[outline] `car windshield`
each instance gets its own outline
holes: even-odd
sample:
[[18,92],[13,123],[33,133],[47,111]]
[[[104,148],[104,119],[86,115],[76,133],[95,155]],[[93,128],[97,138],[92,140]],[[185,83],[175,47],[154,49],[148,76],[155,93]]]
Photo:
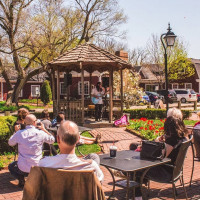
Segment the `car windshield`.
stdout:
[[153,95],[158,96],[158,93],[154,92],[148,92]]
[[195,90],[190,90],[191,94],[197,94],[193,91]]

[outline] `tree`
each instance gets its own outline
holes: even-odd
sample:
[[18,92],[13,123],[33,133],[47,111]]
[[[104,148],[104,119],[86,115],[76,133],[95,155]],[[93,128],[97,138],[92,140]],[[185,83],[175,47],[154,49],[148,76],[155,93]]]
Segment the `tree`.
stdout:
[[41,93],[40,97],[41,95],[41,101],[45,104],[43,105],[47,105],[52,99],[52,95],[51,88],[49,82],[50,81],[45,80],[43,84],[42,85],[41,89]]
[[[4,59],[0,58],[0,67],[2,71],[2,74],[8,86],[7,104],[17,103],[19,94],[25,83],[29,78],[44,70],[39,69],[33,70],[29,73],[27,73],[30,67],[34,60],[39,54],[42,50],[40,48],[35,50],[34,54],[30,57],[28,62],[23,65],[20,59],[19,52],[23,50],[28,43],[28,41],[31,46],[31,35],[27,34],[22,30],[25,30],[25,24],[23,24],[22,19],[24,19],[28,16],[27,12],[27,8],[33,0],[2,0],[0,3],[0,34],[1,36],[0,51],[4,57]],[[9,63],[13,62],[13,66],[14,70],[17,74],[17,81],[13,89],[10,81],[8,72],[7,72],[5,60],[7,54],[7,59]]]
[[188,57],[186,45],[185,46],[184,42],[177,39],[174,46],[168,51],[168,73],[169,82],[180,82],[187,78],[188,78],[195,74],[195,70],[194,66],[191,61]]
[[[18,103],[18,96],[25,83],[33,76],[46,71],[48,74],[47,67],[47,63],[54,58],[58,56],[65,51],[89,39],[97,40],[98,35],[117,36],[117,31],[118,25],[124,22],[126,18],[124,16],[122,11],[118,9],[117,0],[74,0],[75,4],[75,7],[71,8],[71,4],[68,8],[63,4],[62,0],[40,0],[36,1],[30,0],[0,0],[0,69],[8,87],[7,105],[13,103]],[[17,81],[13,88],[10,80],[7,63],[11,66],[12,70],[17,76]]]
[[83,40],[88,41],[92,39],[94,40],[98,38],[98,40],[100,40],[105,37],[110,37],[108,38],[117,37],[121,37],[126,33],[122,32],[119,33],[119,28],[118,30],[119,25],[126,22],[126,16],[124,16],[123,12],[119,7],[117,0],[75,0],[75,8],[81,12],[80,25],[80,37],[79,44],[85,41]]
[[[169,82],[182,81],[183,79],[191,77],[195,72],[194,66],[192,64],[189,58],[188,59],[187,48],[187,44],[183,41],[179,39],[177,39],[174,46],[175,47],[167,48],[168,60],[168,76]],[[164,50],[160,40],[158,36],[154,35],[152,35],[152,37],[148,42],[146,46],[146,48],[148,55],[148,59],[146,63],[146,66],[150,68],[152,67],[152,64],[154,64],[154,70],[156,66],[156,76],[161,88],[164,82]]]
[[[135,105],[140,102],[140,98],[143,94],[143,89],[139,87],[139,74],[137,73],[135,73],[127,69],[123,70],[123,79],[124,81],[123,85],[124,99],[126,107],[126,108],[130,108],[130,106]],[[120,77],[119,72],[114,72],[113,85],[114,94],[119,97],[121,93],[120,92]]]

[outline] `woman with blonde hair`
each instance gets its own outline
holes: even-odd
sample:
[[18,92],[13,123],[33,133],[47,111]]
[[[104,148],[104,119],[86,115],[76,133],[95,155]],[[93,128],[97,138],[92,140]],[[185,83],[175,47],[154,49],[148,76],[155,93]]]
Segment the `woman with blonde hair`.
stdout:
[[177,118],[181,120],[183,120],[183,116],[181,110],[174,107],[172,108],[170,108],[167,113],[167,118],[171,116],[175,118]]

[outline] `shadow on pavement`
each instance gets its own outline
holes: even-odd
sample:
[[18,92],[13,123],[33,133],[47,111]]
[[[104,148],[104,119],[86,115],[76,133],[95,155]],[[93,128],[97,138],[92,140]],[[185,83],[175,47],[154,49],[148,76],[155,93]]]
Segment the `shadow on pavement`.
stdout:
[[19,187],[18,187],[17,183],[19,182],[14,178],[13,178],[9,172],[1,172],[0,175],[0,194],[3,194],[15,192],[22,191],[23,189]]

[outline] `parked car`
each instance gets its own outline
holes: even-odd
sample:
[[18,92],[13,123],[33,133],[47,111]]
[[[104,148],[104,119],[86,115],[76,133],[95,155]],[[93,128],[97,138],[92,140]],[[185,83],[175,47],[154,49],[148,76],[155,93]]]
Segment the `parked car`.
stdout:
[[149,100],[153,105],[154,101],[155,103],[158,98],[162,99],[163,97],[159,95],[159,94],[155,92],[145,91],[145,92],[148,96],[149,98]]
[[143,100],[147,102],[151,101],[150,100],[148,95],[143,95],[142,97],[142,101]]
[[181,101],[183,103],[195,101],[197,100],[197,96],[195,92],[193,91],[195,90],[189,89],[175,89],[175,90],[177,97],[178,101]]
[[[168,99],[169,103],[172,103],[177,101],[177,96],[175,91],[173,90],[168,90]],[[164,96],[165,96],[166,90],[157,90],[156,92],[161,95]],[[163,100],[163,103],[165,103],[165,97]]]

